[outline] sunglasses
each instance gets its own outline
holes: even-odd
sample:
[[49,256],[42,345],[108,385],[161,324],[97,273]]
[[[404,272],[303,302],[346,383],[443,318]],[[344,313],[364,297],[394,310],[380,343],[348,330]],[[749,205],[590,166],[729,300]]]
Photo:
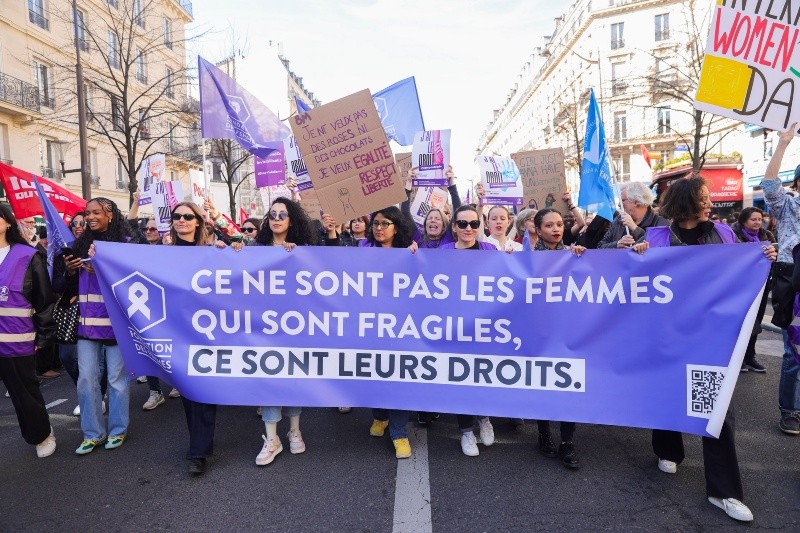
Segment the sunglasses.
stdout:
[[376,221],[371,224],[373,228],[379,228],[386,229],[395,223],[388,221]]
[[468,227],[472,228],[473,230],[477,230],[481,225],[480,221],[472,221],[458,220],[454,223],[459,229],[464,230]]
[[248,233],[255,232],[257,228],[253,227],[241,227],[242,231]]
[[196,215],[191,213],[185,214],[173,213],[171,217],[173,221],[178,221],[182,218],[186,221],[191,221],[196,219],[197,217]]
[[156,227],[148,227],[144,229],[146,230],[144,231],[149,232],[154,232],[158,230]]
[[81,221],[77,222],[73,222],[69,225],[71,225],[71,227],[85,227],[86,223],[85,221]]
[[281,212],[279,213],[277,212],[272,211],[268,213],[268,218],[271,220],[280,220],[282,221],[288,219],[289,215],[288,212]]

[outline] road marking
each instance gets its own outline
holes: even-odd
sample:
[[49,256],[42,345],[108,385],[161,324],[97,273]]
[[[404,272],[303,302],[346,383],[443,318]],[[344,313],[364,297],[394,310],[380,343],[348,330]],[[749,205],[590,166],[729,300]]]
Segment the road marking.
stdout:
[[49,404],[46,405],[46,409],[49,409],[53,407],[57,406],[67,401],[67,399],[60,399],[49,403]]
[[412,448],[413,454],[411,458],[398,460],[395,494],[393,526],[393,533],[428,533],[432,531],[431,506],[427,441],[427,429],[414,427],[409,432],[408,437]]

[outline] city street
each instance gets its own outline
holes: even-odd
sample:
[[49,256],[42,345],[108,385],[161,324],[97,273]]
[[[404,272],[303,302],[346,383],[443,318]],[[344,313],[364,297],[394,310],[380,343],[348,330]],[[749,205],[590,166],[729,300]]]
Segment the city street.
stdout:
[[494,420],[496,443],[473,459],[462,455],[454,416],[442,416],[430,429],[413,432],[414,459],[397,462],[389,439],[369,437],[370,411],[361,408],[344,415],[333,409],[308,409],[302,415],[302,428],[308,450],[303,455],[290,455],[285,437],[289,421],[280,424],[285,450],[269,467],[256,467],[253,461],[262,444],[263,425],[252,407],[223,407],[218,413],[214,456],[204,477],[190,478],[186,471],[187,434],[181,400],[170,400],[150,413],[140,409],[147,396],[147,385],[132,384],[130,438],[119,450],[98,449],[83,458],[72,453],[81,440],[79,420],[69,414],[77,403],[73,384],[65,374],[42,385],[60,447],[52,457],[40,460],[21,438],[10,400],[0,397],[0,511],[0,531],[116,531],[177,530],[354,531],[667,530],[671,531],[730,530],[742,527],[795,530],[800,526],[797,456],[800,440],[778,431],[777,390],[781,342],[778,334],[764,331],[758,343],[767,374],[742,373],[736,390],[737,444],[747,503],[756,517],[751,526],[740,526],[706,501],[699,437],[686,436],[687,458],[674,477],[660,472],[650,448],[649,430],[580,424],[576,438],[582,468],[572,472],[537,453],[535,423],[527,423],[521,432],[514,431],[503,418]]

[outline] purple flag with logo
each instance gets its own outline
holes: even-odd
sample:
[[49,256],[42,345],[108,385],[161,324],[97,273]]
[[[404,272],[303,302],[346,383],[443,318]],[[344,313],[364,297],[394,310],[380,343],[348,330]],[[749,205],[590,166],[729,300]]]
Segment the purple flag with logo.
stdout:
[[74,236],[42,188],[37,176],[33,176],[35,187],[44,211],[44,215],[48,238],[47,253],[47,267],[51,280],[53,273],[53,262],[55,257],[60,251],[62,247],[70,245],[74,240]]
[[272,247],[247,247],[240,252],[210,247],[154,247],[98,242],[94,263],[117,340],[131,375],[155,375],[177,387],[188,398],[205,403],[243,405],[359,406],[570,421],[675,430],[717,436],[738,377],[770,266],[759,243],[650,249],[642,255],[618,250],[590,250],[577,258],[570,251],[520,254],[458,250],[420,250],[414,255],[403,249],[299,247],[290,252]]
[[279,141],[291,134],[289,128],[281,122],[279,118],[262,103],[222,71],[201,57],[198,58],[200,93],[201,127],[203,138],[212,138],[235,139],[245,149],[262,158],[266,158],[275,149],[268,146],[269,141]]

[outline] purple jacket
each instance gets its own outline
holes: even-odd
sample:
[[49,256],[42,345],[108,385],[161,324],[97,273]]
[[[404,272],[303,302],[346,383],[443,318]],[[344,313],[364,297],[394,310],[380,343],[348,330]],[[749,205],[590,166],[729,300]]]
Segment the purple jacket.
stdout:
[[23,293],[23,286],[25,275],[32,258],[37,253],[34,248],[22,245],[13,245],[0,268],[0,356],[7,357],[29,356],[35,353],[36,330],[33,320],[34,310],[32,304],[25,297]]

